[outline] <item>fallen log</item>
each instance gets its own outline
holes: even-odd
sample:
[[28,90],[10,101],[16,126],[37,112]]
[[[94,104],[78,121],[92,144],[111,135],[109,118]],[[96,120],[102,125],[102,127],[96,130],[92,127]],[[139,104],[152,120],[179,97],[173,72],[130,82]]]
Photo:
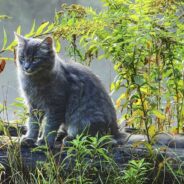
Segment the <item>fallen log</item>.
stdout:
[[[130,136],[126,143],[127,144],[114,146],[112,148],[113,154],[114,159],[120,167],[124,167],[128,162],[129,161],[133,159],[138,159],[142,158],[149,157],[149,155],[153,154],[157,155],[158,158],[169,158],[173,159],[174,163],[173,161],[174,166],[178,164],[178,162],[184,162],[184,149],[180,147],[178,148],[177,146],[173,147],[168,147],[168,145],[172,143],[172,146],[177,144],[176,137],[175,139],[175,143],[172,139],[172,142],[168,137],[167,141],[170,141],[167,145],[160,142],[153,145],[151,152],[147,149],[146,144],[147,144],[145,135],[134,135]],[[44,151],[41,151],[34,148],[22,147],[18,146],[18,150],[20,153],[21,158],[23,162],[26,166],[30,168],[34,168],[35,167],[37,162],[40,161],[46,161],[47,157]],[[7,141],[1,141],[0,148],[0,163],[5,165],[5,167],[8,163],[9,151],[11,151],[11,149],[17,149],[12,147],[18,145],[17,143],[12,146],[10,142],[10,139],[8,144]],[[61,162],[65,157],[67,153],[62,150],[62,146],[59,142],[59,144],[56,144],[55,148],[53,150],[53,156],[56,152],[59,157]],[[16,137],[12,138],[14,141],[17,139]],[[181,141],[181,137],[179,137],[179,141]],[[1,140],[3,138],[1,135]]]
[[[171,166],[174,170],[179,168],[184,169],[184,149],[180,147],[177,149],[178,141],[184,140],[184,136],[174,137],[174,138],[169,135],[164,134],[164,135],[161,134],[159,139],[157,136],[157,141],[152,147],[151,152],[147,147],[147,140],[146,136],[142,135],[131,135],[127,140],[126,144],[113,146],[111,150],[114,160],[122,171],[126,166],[129,161],[133,159],[135,160],[139,160],[143,158],[148,159],[154,156],[156,162],[161,162],[165,159],[171,160]],[[10,175],[9,172],[11,170],[10,166],[10,162],[16,162],[17,160],[22,164],[21,167],[27,172],[35,169],[39,162],[45,163],[48,159],[47,155],[45,151],[37,150],[36,148],[20,147],[17,141],[17,137],[11,137],[11,139],[1,135],[0,140],[1,140],[0,145],[0,164],[3,165],[6,171],[6,174]],[[62,145],[58,142],[55,147],[52,151],[53,156],[54,155],[55,159],[58,164],[62,162],[67,156],[67,152],[62,149]],[[169,148],[168,145],[173,145]],[[162,142],[161,140],[162,137]]]
[[[156,160],[161,161],[169,158],[172,162],[172,168],[177,169],[180,165],[184,170],[184,135],[173,136],[169,134],[160,134],[155,136],[153,144],[150,151],[147,146],[147,137],[144,135],[133,135],[129,134],[126,143],[123,145],[117,145],[112,147],[113,158],[120,168],[124,168],[129,161],[133,159],[137,160],[143,158],[148,158],[154,155]],[[5,168],[5,169],[9,167],[9,162],[15,158],[18,154],[19,159],[21,160],[22,166],[30,169],[34,169],[38,162],[47,162],[47,156],[44,151],[41,151],[34,148],[20,147],[17,141],[17,135],[26,133],[26,129],[25,126],[13,125],[14,126],[6,125],[5,127],[9,132],[9,137],[5,136],[0,136],[0,162]],[[67,153],[62,149],[62,145],[58,142],[52,152],[53,155],[58,155],[54,157],[58,163],[62,161],[66,157]],[[127,132],[131,132],[130,128]],[[0,132],[2,135],[5,132]]]
[[[184,150],[184,134],[174,135],[176,136],[166,133],[162,133],[157,135],[156,135],[154,139],[153,140],[157,145],[164,146],[164,145],[169,147],[172,148],[183,148]],[[26,126],[13,123],[7,124],[9,123],[7,123],[3,125],[6,131],[0,131],[0,136],[3,135],[8,131],[9,136],[11,136],[16,137],[26,133]],[[142,135],[136,134],[136,130],[138,129],[127,128],[126,127],[125,132],[129,133],[130,137],[131,138],[128,138],[127,144],[132,144],[138,141],[147,141],[147,139],[146,135]],[[58,140],[62,140],[63,136],[63,134],[59,134],[58,136]],[[135,132],[135,135],[132,134]]]

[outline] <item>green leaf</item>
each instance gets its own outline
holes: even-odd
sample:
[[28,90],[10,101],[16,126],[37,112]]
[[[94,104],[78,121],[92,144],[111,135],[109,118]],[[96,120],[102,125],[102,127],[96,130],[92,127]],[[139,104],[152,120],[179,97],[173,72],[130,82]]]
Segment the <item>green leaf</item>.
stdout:
[[[13,61],[14,61],[14,59],[9,57],[0,57],[0,60]],[[6,48],[6,50],[7,50],[7,49]]]
[[158,110],[154,110],[152,111],[153,115],[154,115],[158,118],[162,120],[165,120],[165,115],[163,113]]
[[148,130],[149,134],[151,137],[155,136],[156,132],[156,126],[154,125],[150,125]]
[[116,90],[115,89],[115,82],[112,82],[110,87],[110,91]]
[[5,171],[6,170],[3,164],[0,164],[0,173]]
[[145,82],[144,78],[141,76],[137,76],[139,75],[135,76],[134,75],[134,80],[135,84],[140,85],[138,86],[142,86]]
[[106,56],[107,55],[103,54],[99,56],[98,55],[98,60],[101,60],[105,58]]
[[57,39],[55,42],[56,46],[56,51],[58,54],[61,50],[61,45],[60,40]]
[[36,25],[36,23],[34,19],[30,33],[34,33]]
[[30,36],[34,35],[36,24],[36,23],[34,19],[30,32],[24,36],[27,37],[32,37]]
[[4,129],[4,125],[3,121],[0,121],[0,131],[3,131]]
[[49,25],[47,29],[44,33],[44,34],[47,33],[51,32],[54,28],[54,24],[53,23]]
[[6,49],[6,50],[13,51],[16,45],[17,45],[17,41],[13,41]]
[[45,22],[43,22],[37,30],[35,34],[35,36],[37,36],[41,34],[45,28],[49,25],[49,21]]
[[6,46],[7,42],[7,34],[5,30],[6,29],[3,29],[4,37],[3,41],[3,45],[2,50],[4,50]]
[[16,31],[16,33],[20,35],[21,33],[21,26],[19,25]]
[[3,20],[7,19],[11,19],[12,17],[5,15],[0,15],[0,21]]

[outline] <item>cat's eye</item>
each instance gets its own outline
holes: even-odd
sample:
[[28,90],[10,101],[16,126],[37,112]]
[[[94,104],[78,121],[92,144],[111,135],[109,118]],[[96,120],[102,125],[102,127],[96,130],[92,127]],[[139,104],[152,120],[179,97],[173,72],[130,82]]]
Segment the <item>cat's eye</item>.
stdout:
[[25,57],[23,56],[19,56],[19,60],[21,61],[25,59]]
[[41,59],[39,57],[35,57],[34,59],[33,57],[33,63],[36,63],[40,61]]

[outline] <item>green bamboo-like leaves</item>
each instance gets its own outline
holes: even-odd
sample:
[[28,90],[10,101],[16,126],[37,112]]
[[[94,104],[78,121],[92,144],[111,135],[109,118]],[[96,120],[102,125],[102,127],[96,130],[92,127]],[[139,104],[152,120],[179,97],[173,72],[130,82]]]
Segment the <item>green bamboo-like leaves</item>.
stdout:
[[16,33],[20,35],[21,33],[21,31],[22,29],[20,25],[17,27]]
[[35,33],[36,25],[36,21],[34,19],[30,32],[24,36],[26,37],[30,37],[34,35]]
[[5,48],[7,43],[7,34],[4,28],[3,30],[4,36],[2,50],[6,49]]
[[11,19],[12,17],[5,15],[0,15],[0,22],[2,20]]
[[42,32],[43,34],[43,32],[47,27],[49,24],[49,22],[47,21],[45,22],[43,22],[38,28],[34,36],[37,36],[41,34]]
[[58,54],[61,50],[61,45],[60,40],[56,40],[55,43],[56,51]]

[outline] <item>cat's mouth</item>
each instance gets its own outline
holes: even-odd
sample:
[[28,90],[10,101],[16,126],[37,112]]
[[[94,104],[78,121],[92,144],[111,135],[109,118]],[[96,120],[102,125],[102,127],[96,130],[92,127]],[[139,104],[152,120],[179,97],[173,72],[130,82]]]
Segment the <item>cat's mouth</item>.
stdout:
[[24,70],[24,73],[27,75],[33,75],[39,71],[28,71]]

